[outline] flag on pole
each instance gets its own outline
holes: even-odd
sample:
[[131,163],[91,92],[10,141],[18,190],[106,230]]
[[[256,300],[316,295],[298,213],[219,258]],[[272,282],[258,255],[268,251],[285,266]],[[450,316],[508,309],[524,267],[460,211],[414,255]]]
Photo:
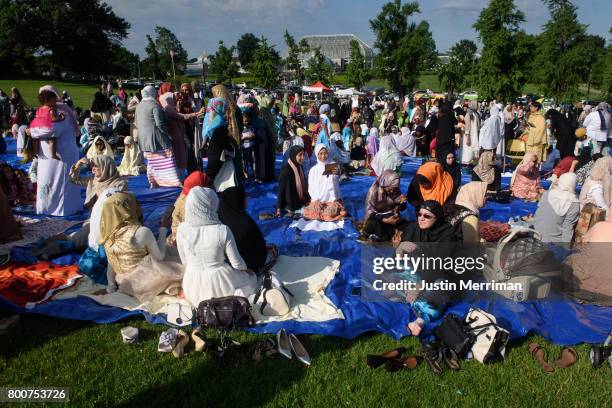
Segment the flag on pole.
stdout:
[[169,52],[171,57],[173,58],[174,54],[173,50],[171,48]]

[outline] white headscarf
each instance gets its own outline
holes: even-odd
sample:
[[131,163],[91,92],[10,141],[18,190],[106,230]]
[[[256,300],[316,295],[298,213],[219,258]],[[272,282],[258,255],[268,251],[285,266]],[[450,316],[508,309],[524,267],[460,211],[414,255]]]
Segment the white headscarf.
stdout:
[[218,213],[219,199],[216,192],[210,188],[197,186],[190,190],[185,203],[185,223],[190,226],[196,227],[209,225],[222,224],[218,217]]
[[412,133],[408,127],[401,127],[401,133],[393,136],[395,144],[397,148],[400,152],[403,152],[409,156],[414,156],[415,146],[415,139]]
[[[87,152],[86,157],[89,159],[99,156],[105,155],[110,157],[114,159],[114,154],[112,148],[108,142],[101,136],[96,136],[93,141]],[[97,150],[96,145],[97,140],[102,140],[105,145],[105,149],[100,154]]]
[[486,150],[495,150],[502,138],[502,134],[501,130],[503,125],[503,122],[499,114],[499,110],[497,105],[491,106],[490,115],[484,122],[479,134],[479,143],[482,148]]
[[548,201],[551,206],[557,215],[564,216],[567,212],[572,204],[580,202],[579,201],[575,191],[577,180],[576,174],[572,172],[562,174],[556,184],[552,185],[548,193]]
[[325,164],[329,164],[329,160],[325,162],[320,161],[318,157],[319,153],[322,149],[329,149],[326,145],[320,143],[316,145],[314,152],[318,163],[310,169],[308,177],[308,192],[312,201],[331,202],[341,199],[341,194],[339,184],[338,175],[323,175],[325,168]]
[[379,149],[371,163],[373,169],[377,175],[381,175],[386,170],[390,170],[395,171],[402,163],[400,152],[394,142],[393,136],[387,135],[382,137]]
[[40,87],[38,92],[39,96],[43,91],[48,91],[54,93],[58,99],[58,102],[62,102],[60,101],[62,100],[59,92],[54,86],[50,85],[45,85],[41,87]]
[[149,85],[145,87],[144,87],[141,92],[143,102],[145,100],[155,100],[157,95],[157,92],[154,86],[150,85]]

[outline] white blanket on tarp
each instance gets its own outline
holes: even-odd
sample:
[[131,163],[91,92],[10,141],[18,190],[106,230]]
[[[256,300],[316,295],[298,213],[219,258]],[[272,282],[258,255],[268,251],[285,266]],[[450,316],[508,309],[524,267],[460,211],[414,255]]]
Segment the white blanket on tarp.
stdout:
[[327,222],[316,220],[307,220],[302,218],[290,224],[289,228],[297,228],[303,231],[316,231],[320,232],[325,231],[332,231],[338,229],[342,229],[344,226],[344,220],[337,221],[333,222]]
[[[325,290],[339,269],[339,261],[321,257],[292,257],[281,255],[272,269],[293,295],[289,314],[282,316],[262,316],[254,309],[253,316],[258,323],[292,320],[299,321],[325,321],[335,319],[344,319],[342,311],[335,306],[325,294]],[[73,298],[77,296],[86,296],[103,305],[118,307],[129,311],[142,310],[152,314],[166,314],[166,305],[172,303],[179,303],[188,308],[190,307],[186,300],[164,294],[156,296],[143,303],[132,297],[118,291],[110,294],[95,294],[105,291],[106,286],[94,283],[88,276],[83,276],[76,285],[72,287],[55,294],[52,299],[62,299]]]
[[280,255],[272,269],[287,288],[294,296],[290,298],[290,312],[283,316],[262,316],[258,310],[253,310],[253,315],[258,323],[293,320],[303,322],[307,321],[320,322],[335,319],[345,319],[342,311],[335,306],[325,294],[325,290],[339,269],[340,261],[321,257],[290,257]]

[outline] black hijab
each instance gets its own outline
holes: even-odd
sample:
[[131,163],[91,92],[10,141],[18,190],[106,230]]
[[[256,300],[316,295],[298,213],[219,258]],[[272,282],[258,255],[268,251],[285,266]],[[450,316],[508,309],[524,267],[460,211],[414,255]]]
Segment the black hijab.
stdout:
[[558,111],[554,109],[547,110],[546,116],[551,120],[551,126],[554,136],[557,141],[556,146],[560,153],[560,157],[562,158],[573,155],[576,139],[573,127],[568,119]]
[[218,210],[219,218],[223,224],[227,225],[231,230],[237,245],[238,250],[250,270],[256,271],[264,265],[266,260],[266,243],[261,231],[255,222],[245,211],[244,206],[246,196],[243,186],[228,188],[219,194],[220,202]]
[[[458,190],[461,185],[461,176],[462,178],[461,168],[460,164],[457,162],[457,158],[453,152],[449,152],[443,159],[443,166],[444,170],[450,174],[453,180],[453,193],[450,198],[454,198]],[[447,160],[448,154],[452,153],[455,157],[455,161],[452,165],[448,165]]]
[[442,207],[437,201],[431,200],[427,200],[418,207],[416,208],[417,216],[420,209],[425,209],[436,215],[436,223],[430,228],[425,230],[421,229],[417,221],[412,222],[407,225],[403,232],[402,241],[408,241],[416,243],[456,242],[456,239],[453,228],[445,219],[444,212]]

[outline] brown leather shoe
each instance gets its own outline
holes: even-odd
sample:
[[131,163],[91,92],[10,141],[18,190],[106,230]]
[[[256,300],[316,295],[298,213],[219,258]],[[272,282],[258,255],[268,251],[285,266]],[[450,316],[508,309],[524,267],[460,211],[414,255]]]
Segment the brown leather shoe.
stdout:
[[412,369],[416,368],[419,363],[419,358],[415,356],[406,356],[408,357],[387,360],[385,364],[385,369],[390,372],[394,372],[405,369]]
[[395,349],[387,351],[379,355],[373,355],[371,354],[367,355],[366,360],[367,365],[371,368],[377,368],[385,364],[389,360],[394,359],[398,359],[404,353],[406,349],[404,347],[400,347]]

